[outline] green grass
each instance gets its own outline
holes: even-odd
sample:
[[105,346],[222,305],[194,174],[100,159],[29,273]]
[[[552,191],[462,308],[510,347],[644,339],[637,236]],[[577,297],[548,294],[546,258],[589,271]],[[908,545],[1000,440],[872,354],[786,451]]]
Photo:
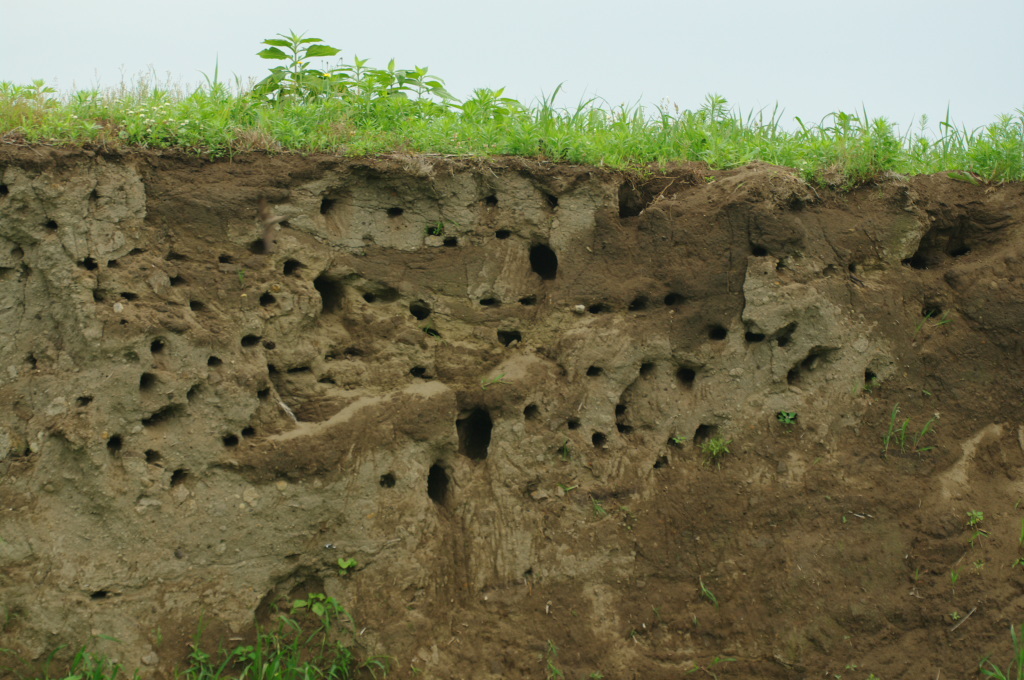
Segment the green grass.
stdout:
[[336,48],[310,43],[319,39],[281,34],[281,39],[268,39],[262,57],[289,62],[288,66],[275,66],[264,80],[248,86],[237,76],[231,85],[219,81],[216,74],[200,87],[188,88],[145,77],[113,89],[57,93],[40,81],[24,86],[0,82],[0,141],[101,147],[173,149],[216,157],[252,150],[326,152],[359,155],[394,152],[483,156],[512,155],[623,168],[636,168],[673,161],[703,161],[713,168],[732,168],[757,160],[798,169],[806,179],[822,184],[852,186],[889,172],[912,174],[955,171],[955,177],[973,183],[1024,179],[1024,110],[998,117],[991,124],[971,131],[947,119],[938,123],[938,134],[928,133],[924,117],[919,130],[901,133],[889,120],[862,112],[833,112],[814,124],[795,117],[796,125],[786,130],[781,110],[745,112],[732,108],[722,96],[710,95],[696,111],[671,107],[612,106],[595,98],[566,107],[557,101],[558,90],[530,105],[503,96],[502,90],[479,89],[465,102],[453,98],[427,69],[372,68],[362,59],[314,70],[307,62],[333,55]]

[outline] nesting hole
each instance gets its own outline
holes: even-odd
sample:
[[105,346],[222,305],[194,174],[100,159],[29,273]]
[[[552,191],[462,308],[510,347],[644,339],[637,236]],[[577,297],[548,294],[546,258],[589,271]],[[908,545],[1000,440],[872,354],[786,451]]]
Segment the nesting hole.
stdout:
[[439,505],[444,505],[447,499],[449,484],[449,475],[443,466],[439,463],[434,463],[428,471],[427,486],[428,497],[435,503]]
[[687,389],[692,388],[696,376],[696,372],[694,368],[686,366],[680,366],[676,372],[676,377],[680,384]]
[[783,328],[776,336],[775,340],[778,347],[787,347],[792,341],[793,335],[797,327],[797,323],[792,323]]
[[206,304],[198,300],[189,300],[189,306],[191,310],[196,312],[201,311],[205,308]]
[[812,372],[819,367],[821,363],[827,361],[830,356],[834,353],[835,349],[816,347],[811,350],[805,358],[791,368],[787,375],[787,382],[792,385],[799,384],[806,373]]
[[222,365],[223,361],[218,357],[212,354],[207,361],[207,365],[210,367],[216,367]]
[[627,410],[627,405],[622,403],[618,403],[615,408],[615,416],[621,416],[625,414]]
[[106,590],[98,590],[91,593],[90,598],[93,600],[98,600],[105,599],[111,596],[111,592]]
[[752,244],[750,249],[751,255],[758,257],[766,256],[769,254],[767,249],[763,246],[754,244]]
[[616,428],[619,433],[624,434],[629,434],[635,429],[631,426],[623,423],[616,423]]
[[717,426],[704,424],[700,424],[694,432],[693,441],[697,447],[715,437],[718,431]]
[[666,467],[669,465],[669,461],[668,457],[663,455],[658,457],[653,465],[653,469],[661,469]]
[[444,238],[442,244],[445,247],[455,247],[458,245],[458,241],[457,237],[450,236]]
[[234,258],[227,254],[221,254],[218,258],[218,262],[222,264],[230,264],[234,262]]
[[84,395],[77,398],[76,401],[77,406],[82,407],[89,405],[93,401],[93,397],[88,395]]
[[147,372],[140,374],[139,385],[140,390],[148,390],[155,386],[157,379],[155,374]]
[[929,268],[929,263],[924,254],[919,251],[909,258],[902,260],[902,264],[916,270],[925,270]]
[[263,347],[268,350],[272,350],[276,348],[276,343],[271,340],[264,340],[262,343]]
[[922,309],[921,313],[922,317],[928,318],[930,319],[935,318],[939,318],[943,314],[943,310],[940,306],[936,305],[925,305]]
[[579,429],[581,426],[581,421],[577,418],[569,418],[567,421],[567,425],[568,429],[573,430]]
[[335,312],[341,309],[342,305],[343,287],[341,281],[324,274],[322,274],[314,279],[313,285],[320,295],[322,302],[322,313],[327,314]]
[[204,391],[202,385],[197,383],[191,386],[187,392],[186,397],[187,401],[191,403],[193,401]]
[[108,269],[113,268],[119,268],[120,266],[119,262],[115,259],[111,259],[113,260],[108,260],[106,265]]
[[179,275],[174,275],[176,276],[171,277],[169,281],[172,287],[178,287],[183,285],[187,283],[187,280],[183,277]]
[[525,419],[531,420],[535,419],[539,416],[540,410],[538,404],[528,404],[524,409],[523,414]]
[[763,342],[766,338],[765,334],[748,331],[744,335],[745,342],[750,343],[756,343]]
[[514,342],[522,342],[522,335],[520,331],[514,330],[497,330],[497,336],[499,340],[504,346],[508,347]]
[[106,445],[108,450],[112,453],[119,452],[122,448],[123,444],[122,437],[118,433],[108,438]]
[[495,232],[495,237],[500,240],[508,239],[511,235],[511,231],[506,229],[500,229]]
[[257,391],[256,395],[259,400],[265,400],[269,397],[270,393],[270,388],[266,387],[261,389]]
[[671,292],[666,294],[663,300],[665,306],[677,306],[682,304],[685,300],[684,296],[682,294]]
[[608,304],[604,303],[597,303],[590,305],[587,309],[587,311],[592,314],[596,314],[605,313],[612,311],[612,308]]
[[298,271],[306,267],[301,261],[290,259],[283,264],[283,274],[289,276],[297,275]]
[[869,368],[864,370],[864,380],[865,386],[872,386],[878,381],[878,377],[876,373]]
[[604,368],[594,365],[587,368],[586,375],[589,377],[597,377],[602,375],[604,371]]
[[559,205],[559,198],[554,195],[549,193],[545,193],[544,197],[548,205],[552,209],[556,209]]
[[265,292],[260,296],[259,301],[260,305],[265,307],[276,303],[276,297],[269,292]]
[[404,214],[404,209],[397,207],[391,207],[386,210],[387,217],[398,217]]
[[152,354],[156,354],[162,352],[165,348],[165,342],[162,338],[157,338],[152,341],[150,346],[150,350]]
[[45,225],[47,229],[54,231],[58,230],[59,226],[57,222],[53,220],[49,220]]
[[188,478],[189,474],[188,470],[184,468],[178,468],[172,472],[170,483],[171,487],[177,486],[184,482]]
[[708,337],[712,340],[725,340],[728,334],[728,330],[724,326],[718,325],[713,325],[708,330]]
[[243,347],[253,347],[257,346],[260,342],[262,337],[254,334],[250,334],[243,337],[240,342]]
[[9,194],[9,189],[7,185],[5,184],[0,184],[0,198]]
[[531,295],[523,297],[518,300],[519,304],[526,306],[532,306],[536,304],[537,300],[536,296]]
[[499,299],[491,297],[487,298],[484,298],[479,301],[480,306],[487,306],[489,307],[498,306],[501,304]]
[[491,195],[484,198],[483,201],[484,205],[488,207],[496,207],[498,204],[498,199],[495,195]]
[[408,371],[413,377],[422,378],[426,377],[427,370],[424,366],[415,366]]
[[594,432],[591,438],[593,446],[600,448],[605,446],[607,442],[607,435],[601,432]]
[[459,445],[459,452],[473,460],[483,460],[487,458],[493,425],[491,417],[486,409],[478,407],[469,412],[466,416],[457,419],[456,423]]
[[636,296],[629,304],[627,309],[630,311],[641,311],[647,309],[649,305],[649,299],[645,296]]
[[78,263],[78,266],[87,270],[96,270],[98,267],[97,261],[91,257],[86,257]]
[[229,434],[222,437],[222,442],[225,447],[233,447],[238,445],[239,441],[239,437],[234,434]]
[[255,428],[251,426],[245,426],[241,431],[241,435],[244,437],[251,437],[255,436],[256,432]]
[[189,258],[183,254],[174,251],[170,251],[165,257],[165,261],[185,261]]
[[147,449],[144,453],[145,460],[147,464],[154,465],[161,463],[162,458],[161,454],[157,451],[152,449]]
[[168,405],[151,414],[148,418],[142,419],[141,424],[145,427],[152,427],[160,425],[168,421],[177,415],[181,409],[176,405]]
[[379,481],[379,485],[383,488],[394,488],[396,483],[396,479],[394,474],[389,472],[380,476]]
[[536,244],[531,247],[529,258],[532,270],[536,273],[544,280],[552,280],[556,278],[558,263],[557,256],[551,248],[544,244]]
[[417,300],[409,304],[409,310],[411,315],[418,320],[425,320],[430,316],[432,309],[424,300]]
[[321,199],[320,210],[320,215],[327,215],[334,207],[336,203],[335,199],[325,197]]

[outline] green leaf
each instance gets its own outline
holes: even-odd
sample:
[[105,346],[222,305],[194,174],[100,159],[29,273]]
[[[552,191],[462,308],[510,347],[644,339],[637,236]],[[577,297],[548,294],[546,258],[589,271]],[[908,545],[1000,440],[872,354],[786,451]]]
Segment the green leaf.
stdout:
[[291,43],[287,40],[275,39],[267,39],[261,43],[274,46],[285,47],[291,47]]
[[281,50],[275,47],[271,47],[257,53],[257,56],[267,59],[277,59],[281,60],[288,59],[288,55]]
[[320,42],[323,38],[314,38],[304,38],[297,41],[296,40],[296,44],[304,44]]
[[317,57],[322,57],[333,56],[342,51],[340,49],[324,45],[313,45],[306,49],[305,56],[306,58]]
[[318,602],[312,604],[310,608],[313,613],[318,616],[322,616],[325,610],[322,604]]

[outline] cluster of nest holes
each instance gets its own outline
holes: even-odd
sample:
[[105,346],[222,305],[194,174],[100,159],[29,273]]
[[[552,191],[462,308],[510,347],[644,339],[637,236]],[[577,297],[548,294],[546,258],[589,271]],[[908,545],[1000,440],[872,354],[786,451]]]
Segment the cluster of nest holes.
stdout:
[[427,484],[427,490],[428,496],[435,504],[443,506],[447,503],[450,483],[450,478],[448,472],[441,462],[439,461],[433,464],[428,471]]
[[499,342],[503,345],[507,347],[511,346],[514,343],[521,343],[523,337],[520,331],[516,330],[498,330],[497,335]]
[[493,423],[489,412],[480,406],[460,415],[456,422],[459,453],[473,460],[483,460],[487,458],[493,427]]
[[344,290],[341,280],[326,274],[321,274],[313,280],[313,286],[321,296],[321,312],[324,314],[329,314],[337,312],[341,310]]
[[545,244],[535,244],[530,248],[529,258],[532,271],[539,275],[542,280],[553,280],[556,278],[558,266],[558,258],[552,249]]
[[832,356],[836,351],[836,348],[820,347],[815,347],[808,353],[806,357],[792,367],[787,374],[787,383],[791,385],[799,385],[807,374],[814,371],[822,364],[830,360]]

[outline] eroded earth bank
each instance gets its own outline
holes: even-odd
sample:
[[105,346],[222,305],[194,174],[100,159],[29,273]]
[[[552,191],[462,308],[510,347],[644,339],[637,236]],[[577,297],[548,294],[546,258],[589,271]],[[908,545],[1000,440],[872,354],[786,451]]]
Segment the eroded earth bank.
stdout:
[[[391,657],[391,678],[515,678],[677,678],[698,666],[725,678],[973,677],[982,656],[1008,661],[1011,623],[1021,624],[1024,433],[1024,186],[978,186],[944,176],[890,177],[847,193],[810,187],[787,169],[760,164],[718,173],[691,164],[641,177],[606,170],[513,159],[475,160],[417,156],[366,159],[253,155],[217,162],[152,152],[125,156],[9,145],[0,149],[0,641],[8,671],[87,644],[149,677],[171,677],[199,630],[211,648],[249,640],[279,605],[312,592],[333,596],[352,613],[360,654]],[[358,563],[343,575],[339,558]]]

